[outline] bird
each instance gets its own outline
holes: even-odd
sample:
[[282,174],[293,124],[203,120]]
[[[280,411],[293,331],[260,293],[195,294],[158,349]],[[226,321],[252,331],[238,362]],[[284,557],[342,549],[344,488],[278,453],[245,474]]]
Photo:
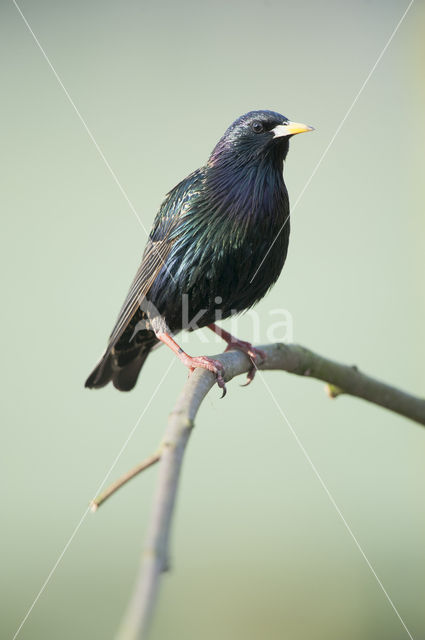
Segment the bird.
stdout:
[[162,343],[166,344],[192,373],[198,367],[212,371],[219,387],[226,393],[223,364],[218,360],[205,356],[193,357],[185,353],[173,337],[182,330],[192,330],[207,327],[224,339],[228,349],[239,349],[247,354],[252,364],[247,384],[253,380],[257,364],[266,355],[246,341],[237,339],[216,324],[217,318],[223,319],[251,308],[266,294],[279,277],[287,256],[290,229],[288,192],[283,177],[283,167],[289,148],[289,139],[296,134],[313,130],[310,126],[292,121],[279,113],[268,110],[253,110],[239,117],[229,126],[214,148],[205,165],[191,173],[167,194],[156,216],[138,269],[121,309],[104,353],[85,383],[87,388],[101,388],[111,382],[117,390],[126,391],[133,389],[143,366],[152,349]]

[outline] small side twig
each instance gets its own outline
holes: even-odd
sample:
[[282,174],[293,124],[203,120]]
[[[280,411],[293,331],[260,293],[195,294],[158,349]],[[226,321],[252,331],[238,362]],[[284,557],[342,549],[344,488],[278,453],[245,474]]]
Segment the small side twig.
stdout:
[[112,495],[127,482],[134,477],[160,460],[161,456],[161,450],[159,450],[147,458],[142,462],[126,473],[113,483],[103,492],[90,503],[90,509],[94,512]]

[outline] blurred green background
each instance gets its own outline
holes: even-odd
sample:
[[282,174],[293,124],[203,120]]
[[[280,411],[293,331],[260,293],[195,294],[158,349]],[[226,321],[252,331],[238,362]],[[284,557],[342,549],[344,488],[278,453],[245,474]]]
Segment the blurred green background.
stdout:
[[[143,250],[145,235],[11,1],[1,3],[2,168],[1,172],[3,345],[2,356],[2,436],[1,637],[10,640],[174,356],[164,348],[152,355],[133,393],[121,394],[110,387],[97,392],[83,389],[84,380],[102,350]],[[317,132],[293,140],[285,171],[291,201],[295,200],[407,6],[406,1],[194,2],[79,2],[21,0],[21,8],[148,230],[165,191],[204,162],[226,127],[239,115],[253,108],[268,108],[316,126]],[[398,640],[408,637],[260,380],[246,390],[233,381],[223,402],[214,388],[203,405],[187,452],[172,539],[172,571],[164,580],[151,639],[255,639]],[[272,309],[284,307],[293,314],[294,340],[330,357],[352,364],[422,396],[425,390],[424,215],[424,4],[418,0],[412,7],[294,213],[289,257],[280,281],[258,307],[264,341]],[[346,396],[330,402],[319,383],[270,372],[267,380],[415,639],[425,637],[423,606],[425,594],[424,505],[425,433],[418,425]],[[154,469],[131,483],[96,515],[88,514],[20,633],[22,639],[112,639],[132,588],[148,519],[156,474]],[[160,440],[168,414],[187,374],[176,361],[108,479],[112,480],[151,452]],[[187,344],[188,353],[216,353],[220,347],[193,334]],[[239,323],[241,338],[250,339],[253,323],[248,316]]]

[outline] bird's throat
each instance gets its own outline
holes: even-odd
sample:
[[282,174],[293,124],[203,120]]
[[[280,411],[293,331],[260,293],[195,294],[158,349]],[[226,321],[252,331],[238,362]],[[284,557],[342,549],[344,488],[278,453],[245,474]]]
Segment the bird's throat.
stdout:
[[216,215],[243,225],[249,222],[258,224],[273,219],[277,221],[288,207],[287,193],[283,178],[283,160],[281,155],[270,155],[259,157],[255,162],[246,163],[221,161],[207,168],[206,185]]

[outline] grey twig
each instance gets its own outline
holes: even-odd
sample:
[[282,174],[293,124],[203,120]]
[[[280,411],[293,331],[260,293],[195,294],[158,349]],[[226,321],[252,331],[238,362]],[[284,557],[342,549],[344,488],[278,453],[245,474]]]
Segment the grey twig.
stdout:
[[93,500],[90,504],[90,508],[94,512],[111,496],[120,488],[131,479],[159,461],[161,457],[161,450],[158,450],[157,452],[148,457],[135,467],[126,473],[109,486],[108,488]]
[[[138,578],[118,636],[118,640],[141,640],[147,637],[157,597],[161,573],[168,569],[168,549],[171,525],[183,456],[199,408],[204,398],[215,383],[213,373],[197,368],[189,378],[170,416],[160,452],[158,481],[148,533]],[[264,370],[283,370],[296,375],[322,380],[327,384],[329,396],[334,397],[344,394],[355,396],[381,406],[421,424],[425,426],[425,399],[416,397],[381,382],[362,373],[354,366],[343,365],[320,356],[299,345],[274,344],[259,347],[267,353],[267,360],[258,367]],[[252,365],[247,356],[237,351],[231,351],[213,357],[222,361],[225,368],[225,380],[229,381],[236,376],[248,372]]]

